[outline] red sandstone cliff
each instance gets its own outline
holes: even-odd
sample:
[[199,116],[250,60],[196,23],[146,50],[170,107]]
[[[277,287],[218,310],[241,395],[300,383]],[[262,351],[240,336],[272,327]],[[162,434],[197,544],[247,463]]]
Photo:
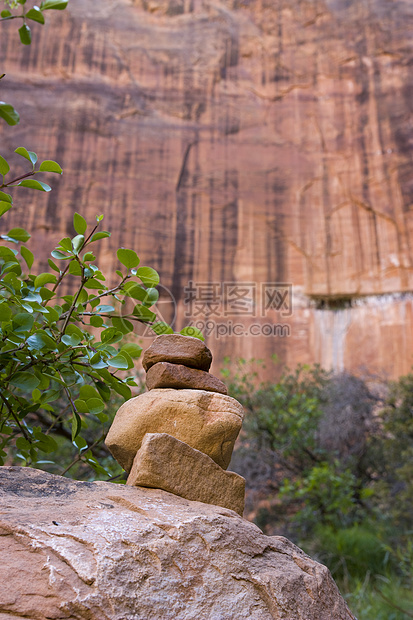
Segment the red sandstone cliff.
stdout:
[[[1,221],[25,226],[36,235],[32,245],[44,253],[62,233],[71,232],[72,213],[77,209],[91,221],[97,213],[105,213],[105,224],[113,233],[103,260],[108,270],[116,263],[111,247],[134,247],[144,262],[157,268],[178,302],[178,327],[185,321],[184,288],[191,282],[236,283],[249,291],[234,311],[223,303],[231,288],[215,290],[220,296],[210,319],[220,324],[289,324],[291,337],[257,335],[217,337],[215,324],[208,339],[218,359],[221,353],[268,358],[273,353],[289,364],[315,361],[356,370],[363,366],[393,375],[407,372],[413,361],[412,229],[413,189],[413,6],[409,0],[162,0],[112,1],[72,0],[67,11],[50,15],[45,26],[35,28],[32,47],[20,47],[14,22],[2,25],[0,44],[3,71],[2,98],[16,105],[23,119],[17,128],[1,126],[1,150],[4,154],[23,144],[43,157],[55,159],[64,167],[64,177],[55,181],[50,195],[30,196],[30,206],[16,193],[16,209]],[[291,283],[295,295],[291,316],[261,308],[261,284]],[[194,318],[204,320],[205,312]]]

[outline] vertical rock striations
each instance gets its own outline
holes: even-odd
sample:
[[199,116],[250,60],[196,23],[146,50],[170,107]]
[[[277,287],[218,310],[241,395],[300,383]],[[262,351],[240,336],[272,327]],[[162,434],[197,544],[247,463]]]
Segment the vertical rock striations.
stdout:
[[[385,299],[382,295],[409,292],[413,286],[411,245],[413,192],[412,175],[413,9],[409,0],[323,0],[315,3],[298,0],[144,0],[96,1],[71,0],[69,11],[51,16],[44,27],[36,29],[32,47],[19,46],[13,21],[2,25],[0,52],[7,77],[2,82],[2,97],[18,107],[23,121],[17,128],[1,127],[3,151],[22,144],[62,163],[64,174],[47,197],[16,198],[16,209],[1,220],[29,228],[34,234],[34,246],[41,252],[69,229],[73,210],[80,210],[89,220],[102,211],[113,234],[103,261],[108,269],[115,267],[111,249],[122,245],[136,248],[145,261],[156,267],[178,303],[177,324],[187,321],[184,289],[190,282],[291,283],[296,297],[293,314],[286,319],[274,310],[260,313],[260,296],[255,301],[254,312],[242,317],[246,337],[228,336],[228,320],[239,321],[222,307],[211,317],[215,322],[225,319],[226,331],[214,345],[218,358],[227,352],[265,358],[274,353],[291,365],[298,361],[322,361],[355,369],[362,364],[399,375],[411,366],[413,300]],[[354,304],[359,299],[373,300],[372,329],[366,346],[358,346],[366,314]],[[249,333],[250,324],[288,323],[291,337]],[[349,325],[343,330],[329,314],[349,300]],[[394,347],[399,352],[396,368],[387,352]],[[338,363],[333,341],[342,340]],[[211,342],[218,335],[215,324],[209,331]],[[195,317],[204,322],[206,307]]]

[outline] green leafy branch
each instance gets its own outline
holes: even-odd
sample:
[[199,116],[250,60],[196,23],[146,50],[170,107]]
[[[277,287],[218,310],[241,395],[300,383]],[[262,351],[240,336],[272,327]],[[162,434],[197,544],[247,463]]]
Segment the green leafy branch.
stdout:
[[[26,12],[26,0],[11,1],[7,2],[8,8],[1,11],[0,16],[0,22],[13,20],[16,19],[23,19],[23,24],[19,29],[20,42],[24,45],[31,45],[31,30],[26,21],[29,20],[39,23],[43,25],[45,22],[44,11],[49,10],[64,10],[67,6],[69,0],[45,0],[41,3],[39,8],[36,4]],[[10,11],[19,7],[21,8],[21,12],[17,14],[14,14]]]
[[18,147],[14,152],[30,162],[32,169],[28,172],[14,178],[6,181],[5,176],[10,172],[10,165],[0,154],[0,173],[2,180],[0,187],[0,217],[12,207],[13,201],[12,196],[8,193],[1,191],[5,188],[20,187],[24,187],[45,192],[51,191],[51,187],[47,184],[38,180],[28,178],[42,172],[52,172],[58,174],[62,174],[62,169],[58,163],[52,160],[42,161],[37,171],[35,167],[38,159],[37,155],[33,151],[29,151],[23,147]]

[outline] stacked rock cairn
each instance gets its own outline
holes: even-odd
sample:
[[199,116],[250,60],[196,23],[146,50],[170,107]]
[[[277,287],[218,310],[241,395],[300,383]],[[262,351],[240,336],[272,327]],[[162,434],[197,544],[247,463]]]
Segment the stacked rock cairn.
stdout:
[[118,411],[106,439],[106,445],[119,463],[129,474],[126,484],[133,486],[159,488],[187,499],[212,504],[231,509],[242,515],[244,507],[245,480],[235,473],[226,471],[230,461],[235,441],[241,428],[244,414],[242,404],[228,395],[224,383],[208,372],[212,361],[212,353],[202,341],[192,337],[166,333],[157,337],[146,351],[142,361],[146,374],[146,383],[148,391],[124,403]]

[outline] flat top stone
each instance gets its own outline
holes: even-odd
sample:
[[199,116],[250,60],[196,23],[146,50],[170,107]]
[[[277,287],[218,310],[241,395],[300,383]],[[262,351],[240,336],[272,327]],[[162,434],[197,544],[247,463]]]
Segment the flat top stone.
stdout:
[[143,368],[147,370],[156,363],[164,361],[178,364],[182,364],[190,367],[208,371],[212,362],[212,353],[204,343],[197,338],[175,334],[165,334],[156,337],[153,342],[143,355],[142,362]]

